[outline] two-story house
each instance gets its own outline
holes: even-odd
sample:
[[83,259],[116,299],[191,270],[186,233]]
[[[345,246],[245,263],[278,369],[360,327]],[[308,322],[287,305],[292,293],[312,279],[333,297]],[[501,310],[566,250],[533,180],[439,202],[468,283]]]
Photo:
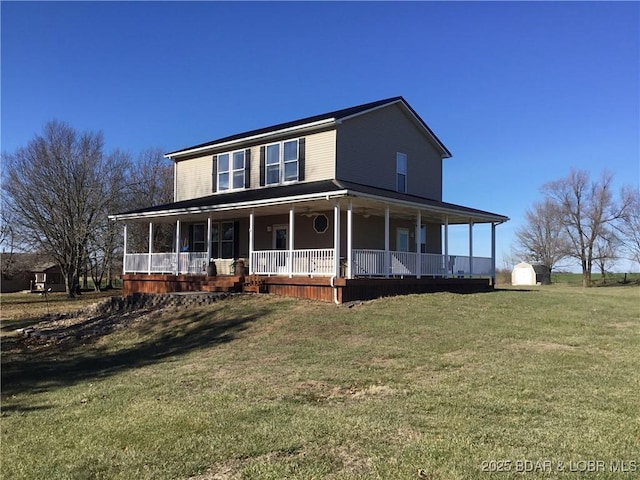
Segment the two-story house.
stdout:
[[[453,288],[487,288],[495,274],[495,226],[508,220],[506,216],[442,202],[442,161],[452,155],[403,97],[395,97],[226,137],[165,154],[174,162],[174,203],[116,214],[110,218],[125,222],[124,292],[186,290],[212,287],[216,281],[205,277],[209,263],[214,262],[218,275],[241,274],[236,267],[242,264],[250,278],[269,292],[341,301],[391,294]],[[152,252],[151,242],[147,252],[126,252],[126,223],[148,222],[151,239],[154,224],[171,222],[175,227],[173,252]],[[473,257],[473,224],[491,223],[492,258]],[[455,256],[448,250],[448,225],[469,224],[469,253]]]

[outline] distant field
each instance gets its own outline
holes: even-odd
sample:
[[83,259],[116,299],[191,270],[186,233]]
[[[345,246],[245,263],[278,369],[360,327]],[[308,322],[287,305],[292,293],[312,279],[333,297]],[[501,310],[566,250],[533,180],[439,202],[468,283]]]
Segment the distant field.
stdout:
[[[601,274],[597,273],[592,273],[592,281],[596,286],[624,284],[625,280],[625,273],[610,273],[603,279]],[[578,273],[552,273],[551,277],[552,283],[559,283],[582,286],[582,275]],[[635,283],[640,283],[640,273],[628,273],[626,276],[626,282]]]
[[[57,345],[26,341],[12,334],[2,337],[2,440],[0,446],[3,479],[400,479],[551,478],[628,479],[640,476],[640,286],[583,289],[561,284],[527,289],[505,288],[494,292],[464,295],[444,293],[386,298],[347,307],[271,296],[236,296],[201,309],[166,310],[135,319],[127,327],[106,335]],[[42,299],[31,297],[33,303],[3,295],[3,331],[34,323],[34,312],[42,313]],[[68,308],[62,300],[52,308]],[[537,473],[521,474],[537,467]]]

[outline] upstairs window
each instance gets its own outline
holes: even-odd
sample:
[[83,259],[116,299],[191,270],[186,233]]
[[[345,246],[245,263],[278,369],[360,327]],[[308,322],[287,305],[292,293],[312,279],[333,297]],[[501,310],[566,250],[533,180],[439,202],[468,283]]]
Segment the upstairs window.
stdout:
[[397,187],[397,191],[401,193],[407,193],[407,155],[403,153],[398,152],[396,156],[396,170],[397,172],[396,177]]
[[266,184],[269,185],[276,184],[280,183],[280,144],[279,143],[275,144],[271,144],[266,147]]
[[223,191],[243,189],[249,187],[250,150],[240,150],[238,151],[225,153],[214,156],[213,167],[213,191]]
[[304,147],[305,143],[303,138],[269,144],[261,148],[261,154],[260,169],[261,167],[260,181],[262,186],[266,185],[268,186],[291,182],[304,180]]

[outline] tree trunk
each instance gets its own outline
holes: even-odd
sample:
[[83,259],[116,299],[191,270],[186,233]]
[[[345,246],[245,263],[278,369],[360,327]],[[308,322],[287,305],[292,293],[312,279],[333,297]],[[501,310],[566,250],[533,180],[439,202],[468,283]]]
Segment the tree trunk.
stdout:
[[[66,271],[64,275],[65,279],[65,289],[67,298],[75,298],[76,286],[76,279],[75,270],[72,266],[67,266]],[[62,271],[65,272],[65,270]]]
[[590,270],[584,270],[583,273],[583,287],[587,288],[590,287],[591,287],[591,274]]

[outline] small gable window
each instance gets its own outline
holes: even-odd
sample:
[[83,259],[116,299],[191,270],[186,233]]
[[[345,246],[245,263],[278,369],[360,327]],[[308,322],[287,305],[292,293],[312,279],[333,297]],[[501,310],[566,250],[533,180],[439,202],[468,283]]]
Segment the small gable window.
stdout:
[[396,177],[397,187],[397,191],[403,193],[407,193],[407,155],[403,153],[398,152],[396,156],[396,170],[397,172]]

